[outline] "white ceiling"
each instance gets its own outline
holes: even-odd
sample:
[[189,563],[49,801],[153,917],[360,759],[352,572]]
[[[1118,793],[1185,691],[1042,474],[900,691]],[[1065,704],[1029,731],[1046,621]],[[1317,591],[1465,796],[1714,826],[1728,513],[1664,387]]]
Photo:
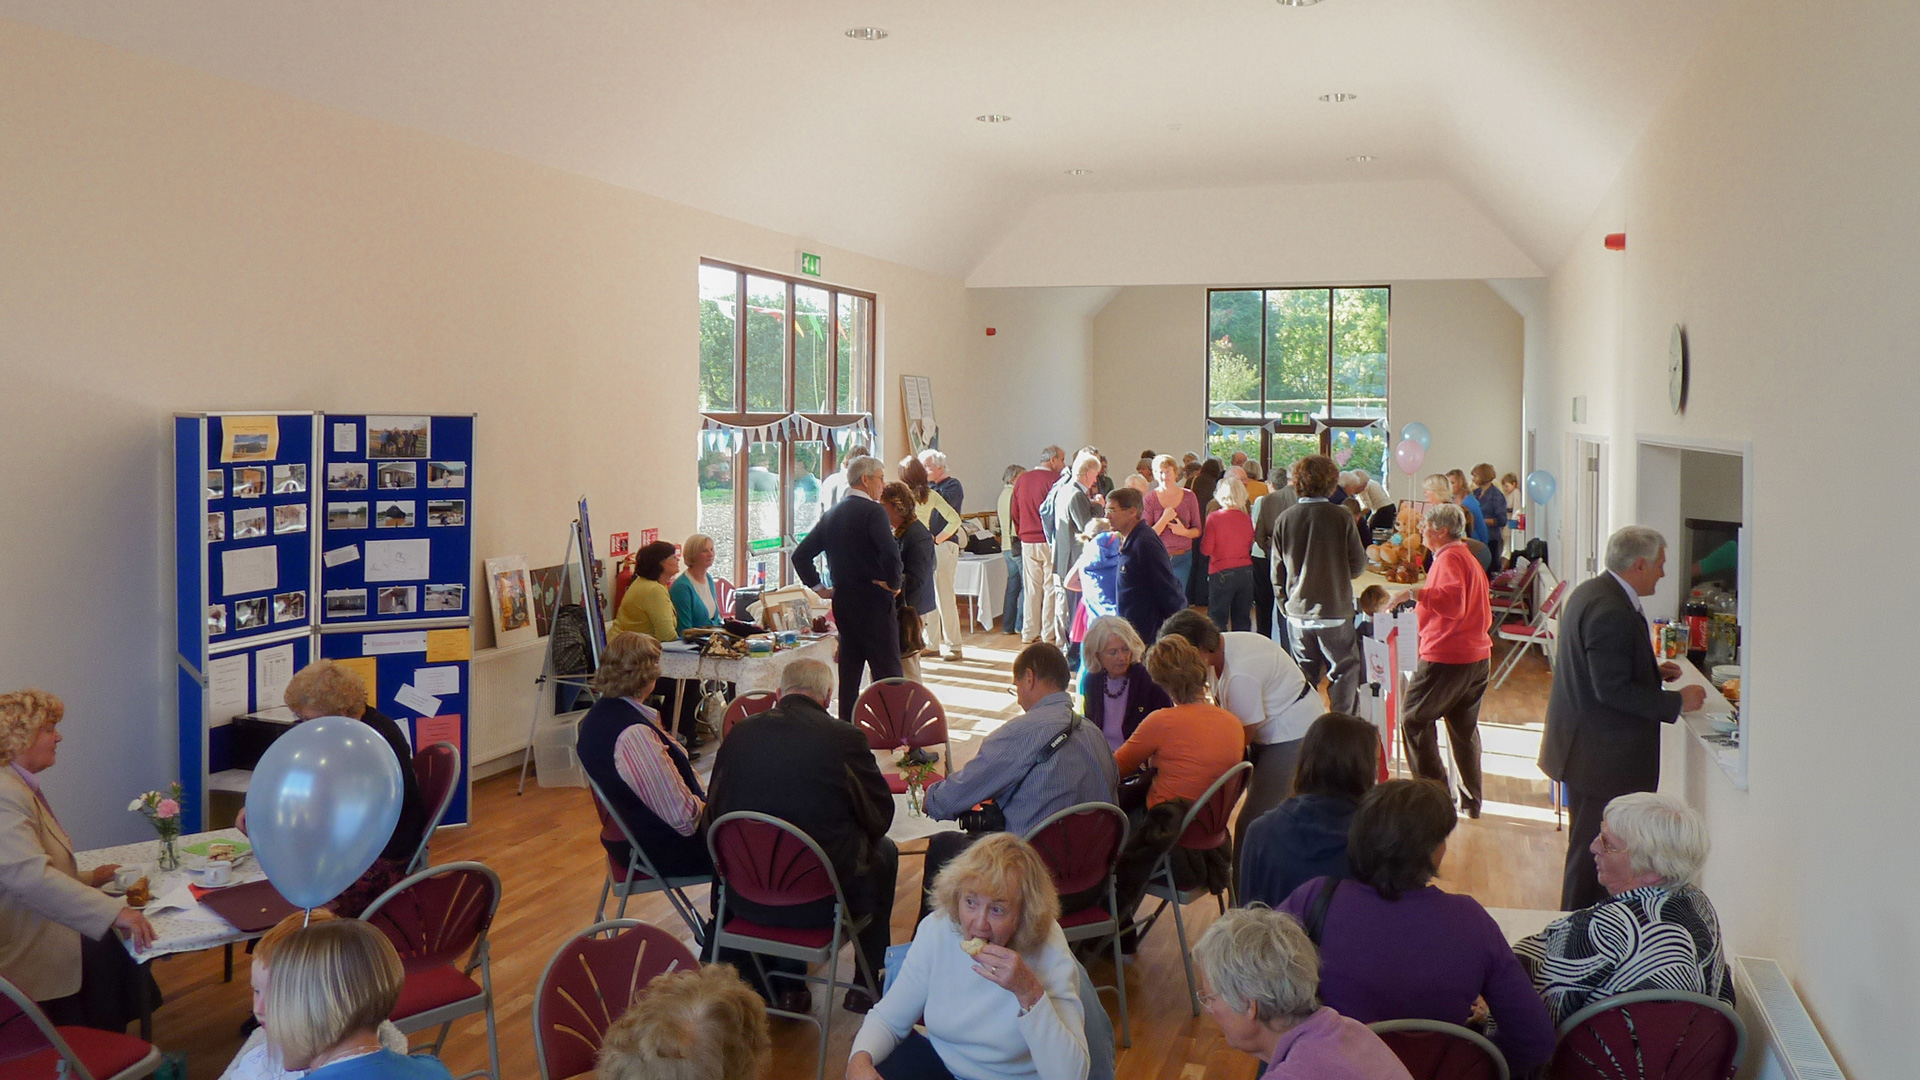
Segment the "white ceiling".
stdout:
[[[1556,264],[1601,199],[1642,129],[1731,0],[1329,0],[1302,10],[1263,0],[457,0],[0,0],[1,15],[592,177],[824,243],[964,278],[1037,206],[1068,196],[1393,180],[1449,184],[1540,268]],[[852,42],[842,31],[866,24],[889,30],[884,42]],[[972,119],[989,111],[1012,115],[1013,122],[987,126]],[[1329,91],[1358,93],[1351,104],[1320,103]]]

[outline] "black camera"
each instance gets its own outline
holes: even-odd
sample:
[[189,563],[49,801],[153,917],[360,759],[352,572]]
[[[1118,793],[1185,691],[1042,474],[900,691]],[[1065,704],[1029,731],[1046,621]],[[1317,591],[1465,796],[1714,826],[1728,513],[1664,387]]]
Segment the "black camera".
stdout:
[[1006,831],[1006,818],[1003,810],[995,801],[988,800],[958,814],[955,820],[963,832],[974,835]]

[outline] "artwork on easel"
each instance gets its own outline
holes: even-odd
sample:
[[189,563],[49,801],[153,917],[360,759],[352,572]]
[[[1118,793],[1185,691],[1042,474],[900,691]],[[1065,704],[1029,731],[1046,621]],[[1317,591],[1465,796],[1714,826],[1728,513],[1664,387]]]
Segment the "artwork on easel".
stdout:
[[591,649],[596,662],[605,649],[607,638],[605,602],[606,594],[602,588],[600,567],[593,550],[587,497],[583,496],[578,501],[579,551],[583,597],[593,597],[593,602],[585,604]]
[[485,569],[491,615],[497,647],[508,647],[535,640],[538,636],[533,617],[533,596],[526,556],[511,556],[485,560]]

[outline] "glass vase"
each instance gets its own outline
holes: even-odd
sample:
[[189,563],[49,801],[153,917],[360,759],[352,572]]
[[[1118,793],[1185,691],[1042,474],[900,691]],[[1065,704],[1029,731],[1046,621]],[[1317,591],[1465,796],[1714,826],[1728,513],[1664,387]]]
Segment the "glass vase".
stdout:
[[157,859],[158,869],[162,872],[171,872],[179,869],[181,865],[181,859],[177,836],[161,836],[158,841],[159,849]]
[[917,782],[910,782],[907,788],[908,808],[909,816],[918,817],[924,816],[923,802],[924,786]]

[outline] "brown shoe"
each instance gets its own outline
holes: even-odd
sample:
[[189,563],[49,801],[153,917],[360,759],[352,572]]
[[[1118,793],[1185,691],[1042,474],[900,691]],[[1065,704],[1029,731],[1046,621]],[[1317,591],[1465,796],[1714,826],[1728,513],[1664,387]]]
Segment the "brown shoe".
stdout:
[[858,1014],[866,1014],[876,1002],[865,988],[853,987],[846,992],[843,1002],[843,1008],[847,1011]]
[[801,987],[782,990],[777,994],[772,1004],[773,1009],[810,1016],[813,1011],[813,1001],[810,989]]

